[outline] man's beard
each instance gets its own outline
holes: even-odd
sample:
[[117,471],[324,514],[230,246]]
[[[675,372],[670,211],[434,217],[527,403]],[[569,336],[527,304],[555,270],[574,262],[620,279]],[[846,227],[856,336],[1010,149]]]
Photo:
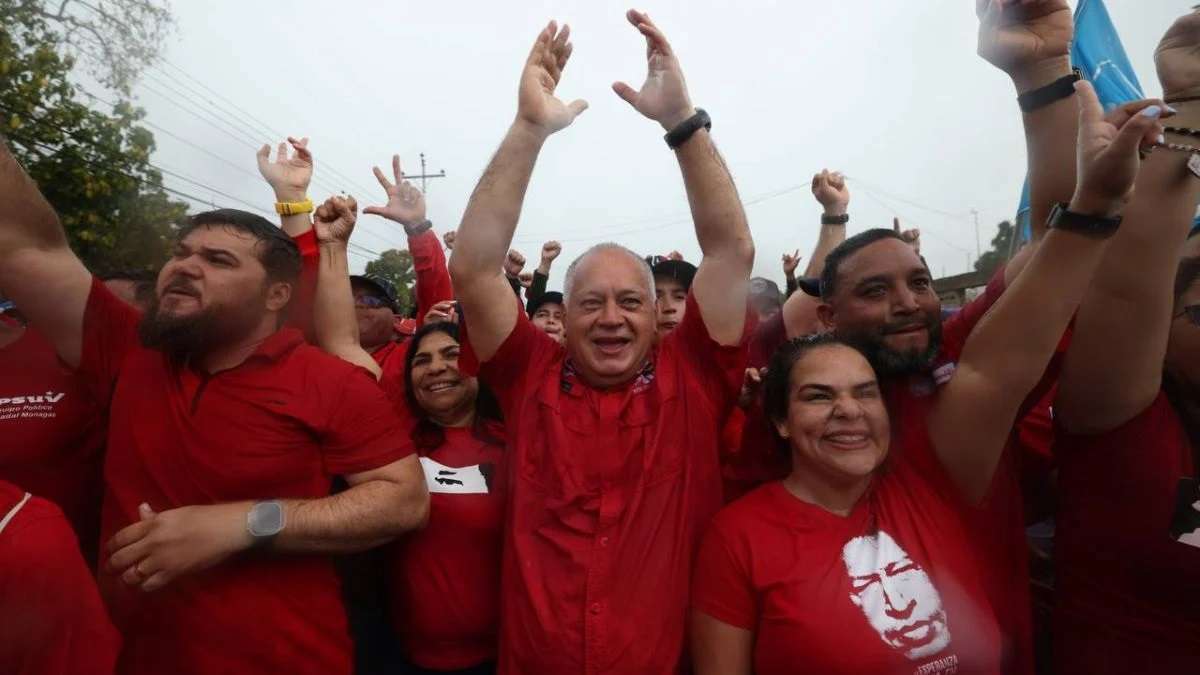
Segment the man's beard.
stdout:
[[236,343],[249,335],[262,319],[263,311],[258,298],[231,306],[212,306],[184,316],[165,315],[161,313],[160,299],[156,296],[141,319],[138,328],[139,338],[144,347],[160,351],[173,361],[182,362],[202,358],[216,350]]
[[[941,343],[941,322],[936,315],[929,314],[923,325],[927,328],[929,341],[925,349],[910,349],[903,351],[894,350],[886,345],[885,340],[893,326],[889,325],[870,331],[866,331],[842,335],[847,342],[859,349],[866,357],[880,378],[899,376],[928,371],[940,351]],[[903,325],[911,325],[910,321]]]

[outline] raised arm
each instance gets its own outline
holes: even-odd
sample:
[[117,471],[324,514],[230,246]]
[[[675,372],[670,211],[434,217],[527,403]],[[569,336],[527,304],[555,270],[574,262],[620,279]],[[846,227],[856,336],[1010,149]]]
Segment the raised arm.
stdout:
[[[702,258],[691,287],[710,336],[720,344],[733,345],[741,340],[744,327],[749,280],[754,258],[754,248],[744,211],[733,180],[708,131],[702,128],[675,149],[683,177]],[[678,59],[664,35],[645,13],[630,9],[626,19],[646,37],[648,74],[640,92],[620,81],[613,85],[614,91],[644,116],[659,123],[668,133],[695,115]]]
[[[812,194],[823,209],[817,242],[804,273],[804,277],[819,278],[824,268],[827,255],[846,238],[846,223],[850,194],[842,174],[825,169],[812,177]],[[781,309],[787,336],[793,338],[821,331],[821,324],[816,312],[821,300],[802,291],[790,295]]]
[[361,345],[348,266],[347,245],[357,219],[357,204],[353,198],[333,196],[315,210],[313,225],[319,246],[320,256],[313,315],[314,330],[318,345],[324,351],[366,369],[379,379],[382,371],[379,365]]
[[416,315],[419,323],[424,323],[424,316],[438,303],[454,299],[454,294],[444,253],[428,219],[425,195],[404,177],[399,156],[393,154],[392,165],[394,182],[389,180],[378,167],[372,167],[375,176],[389,198],[384,206],[370,206],[364,209],[364,214],[377,215],[397,223],[403,227],[407,236],[409,251],[412,257],[414,270],[414,294],[416,301]]
[[546,292],[552,265],[555,259],[561,254],[562,246],[558,241],[548,241],[543,244],[539,266],[534,270],[532,283],[526,292],[527,303],[531,303],[541,297]]
[[[1159,148],[1147,159],[1138,177],[1135,194],[1125,213],[1125,221],[1081,305],[1060,382],[1055,411],[1065,428],[1075,433],[1099,433],[1118,427],[1148,407],[1161,390],[1163,365],[1172,317],[1172,290],[1179,252],[1193,219],[1200,194],[1200,182],[1186,167],[1190,154]],[[1155,55],[1165,100],[1192,98],[1200,93],[1200,14],[1193,12],[1177,20],[1164,36]],[[1170,122],[1172,128],[1200,128],[1200,101],[1187,100],[1170,104],[1180,111]],[[1193,146],[1194,138],[1167,132],[1168,142]]]
[[50,339],[63,361],[72,366],[79,365],[82,351],[83,316],[92,281],[91,275],[69,247],[66,235],[53,209],[13,156],[5,142],[0,142],[0,286],[7,297],[15,302],[30,323]]
[[572,51],[567,25],[559,31],[553,20],[538,36],[525,64],[520,83],[517,116],[472,194],[456,236],[449,265],[454,287],[470,325],[469,337],[473,350],[480,361],[488,361],[516,326],[518,307],[502,269],[520,214],[525,195],[540,148],[550,135],[568,126],[588,105],[580,99],[566,105],[553,95]]
[[[976,502],[985,495],[1022,401],[1039,380],[1100,263],[1111,237],[1056,228],[1049,231],[1025,268],[967,339],[953,377],[943,388],[929,420],[930,434],[941,462],[967,498]],[[1139,166],[1139,143],[1151,143],[1161,130],[1156,118],[1161,109],[1145,101],[1134,115],[1124,109],[1114,110],[1107,119],[1089,83],[1076,84],[1080,117],[1078,146],[1079,184],[1069,206],[1070,212],[1111,218],[1121,210],[1132,189]]]
[[[273,190],[277,204],[298,204],[309,200],[308,190],[313,174],[314,166],[313,157],[307,146],[309,138],[305,137],[300,139],[288,137],[287,142],[279,142],[274,162],[270,158],[270,145],[264,144],[256,154],[258,168],[260,173]],[[294,238],[304,234],[313,228],[309,211],[299,210],[301,212],[280,214],[282,228],[286,234]],[[295,153],[289,152],[289,145]]]
[[[1035,91],[1071,74],[1070,49],[1074,28],[1071,10],[1066,0],[977,0],[977,12],[980,18],[978,54],[1011,77],[1018,96]],[[1027,151],[1027,168],[1030,187],[1030,221],[1034,240],[1038,241],[1046,230],[1045,224],[1053,203],[1069,201],[1076,188],[1075,142],[1079,117],[1073,96],[1067,96],[1022,115]],[[1011,283],[1013,278],[1006,274],[1006,282]]]

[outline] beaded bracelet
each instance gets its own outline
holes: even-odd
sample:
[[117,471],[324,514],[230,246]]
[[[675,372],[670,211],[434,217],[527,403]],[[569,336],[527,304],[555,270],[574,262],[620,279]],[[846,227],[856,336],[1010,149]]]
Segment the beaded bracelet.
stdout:
[[[1187,168],[1191,174],[1200,179],[1200,147],[1191,146],[1179,144],[1163,142],[1154,144],[1151,148],[1162,148],[1173,151],[1189,153],[1190,156],[1187,163]],[[1200,133],[1196,133],[1191,135],[1200,136]]]
[[1181,135],[1200,137],[1200,129],[1181,127],[1166,126],[1163,130],[1167,133],[1171,133]]

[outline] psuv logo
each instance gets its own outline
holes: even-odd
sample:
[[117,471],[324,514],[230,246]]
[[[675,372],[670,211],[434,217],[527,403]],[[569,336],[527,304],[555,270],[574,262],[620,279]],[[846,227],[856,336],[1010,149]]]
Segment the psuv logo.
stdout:
[[0,397],[0,406],[11,405],[40,404],[54,404],[61,400],[65,397],[65,393],[46,392],[45,394],[41,395],[18,396],[12,397]]
[[47,392],[41,395],[0,396],[0,421],[16,419],[48,419],[56,417],[55,406],[65,397],[65,393]]

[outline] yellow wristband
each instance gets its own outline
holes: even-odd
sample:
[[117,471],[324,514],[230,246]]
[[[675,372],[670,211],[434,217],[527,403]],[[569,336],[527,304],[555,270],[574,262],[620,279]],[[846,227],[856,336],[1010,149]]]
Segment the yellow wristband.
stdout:
[[315,209],[311,199],[306,199],[301,202],[275,202],[275,211],[280,215],[285,216],[297,215],[311,212]]

